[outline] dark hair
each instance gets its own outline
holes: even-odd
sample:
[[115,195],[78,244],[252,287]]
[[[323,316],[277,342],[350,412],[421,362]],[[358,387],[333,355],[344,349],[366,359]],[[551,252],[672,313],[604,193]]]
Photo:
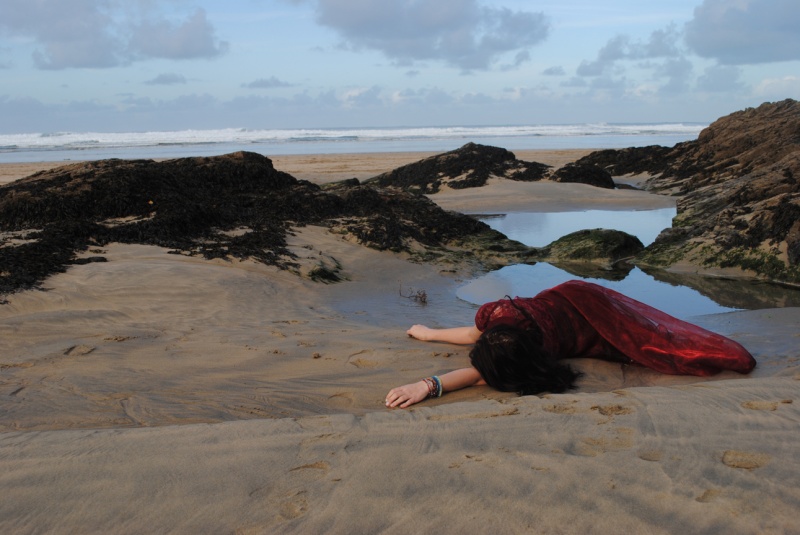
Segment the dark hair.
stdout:
[[557,358],[546,351],[542,343],[542,333],[534,319],[523,309],[511,300],[512,304],[527,318],[525,328],[501,324],[488,329],[479,337],[470,353],[470,360],[487,384],[501,391],[516,392],[521,395],[530,395],[544,392],[559,393],[574,388],[575,382],[583,374],[573,370],[569,365],[559,362]]

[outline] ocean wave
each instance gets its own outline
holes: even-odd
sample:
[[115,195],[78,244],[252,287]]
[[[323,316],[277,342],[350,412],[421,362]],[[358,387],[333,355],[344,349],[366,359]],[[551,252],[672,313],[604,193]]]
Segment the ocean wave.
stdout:
[[237,128],[198,130],[137,132],[60,132],[25,134],[0,134],[0,147],[4,150],[62,150],[79,149],[89,146],[96,148],[156,147],[160,146],[226,144],[286,144],[299,143],[382,142],[416,140],[444,140],[542,137],[565,138],[607,136],[644,136],[653,135],[694,137],[707,125],[690,123],[628,124],[589,123],[569,125],[473,126],[322,129],[255,129]]

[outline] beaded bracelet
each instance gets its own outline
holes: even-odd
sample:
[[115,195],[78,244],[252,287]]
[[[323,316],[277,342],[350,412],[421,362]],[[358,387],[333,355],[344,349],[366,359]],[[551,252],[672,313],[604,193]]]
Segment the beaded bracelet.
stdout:
[[443,393],[443,388],[441,379],[437,376],[433,376],[432,378],[436,384],[436,397],[441,397]]
[[424,378],[423,381],[426,385],[428,390],[428,398],[435,397],[436,385],[433,379],[431,378]]
[[432,377],[424,378],[423,381],[426,385],[428,389],[428,398],[441,397],[443,390],[441,379],[437,375]]

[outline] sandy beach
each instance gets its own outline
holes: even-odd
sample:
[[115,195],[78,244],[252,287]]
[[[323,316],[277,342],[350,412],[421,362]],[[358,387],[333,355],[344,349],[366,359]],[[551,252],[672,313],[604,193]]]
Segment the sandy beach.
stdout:
[[[348,280],[326,286],[256,262],[202,260],[150,246],[113,244],[101,249],[108,262],[73,266],[46,281],[43,290],[11,294],[0,308],[0,525],[3,533],[657,533],[800,533],[800,465],[797,442],[800,425],[800,309],[791,307],[693,317],[694,322],[739,341],[756,357],[760,365],[747,377],[730,372],[709,378],[664,376],[645,369],[591,360],[574,361],[586,374],[577,390],[566,394],[522,397],[479,386],[401,411],[382,406],[388,389],[468,364],[467,347],[419,342],[404,335],[413,322],[443,327],[471,324],[477,306],[456,299],[455,292],[472,274],[437,265],[412,263],[402,254],[378,252],[343,240],[318,226],[295,230],[291,250],[305,258],[334,257]],[[496,182],[475,190],[446,191],[431,198],[443,207],[468,213],[601,208],[627,210],[673,206],[674,199],[631,190],[603,190],[580,184]],[[275,168],[319,184],[353,177],[364,179],[420,159],[433,153],[275,156]],[[560,166],[591,151],[514,151],[518,158]],[[0,164],[0,184],[60,163]],[[425,306],[405,296],[417,288],[428,293]]]

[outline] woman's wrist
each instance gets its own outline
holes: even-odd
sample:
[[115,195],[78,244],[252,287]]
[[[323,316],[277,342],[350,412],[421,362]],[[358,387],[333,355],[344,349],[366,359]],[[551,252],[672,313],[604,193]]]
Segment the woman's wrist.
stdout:
[[443,393],[443,385],[441,379],[437,376],[433,376],[422,379],[422,381],[425,385],[427,389],[428,393],[428,398],[441,397]]

